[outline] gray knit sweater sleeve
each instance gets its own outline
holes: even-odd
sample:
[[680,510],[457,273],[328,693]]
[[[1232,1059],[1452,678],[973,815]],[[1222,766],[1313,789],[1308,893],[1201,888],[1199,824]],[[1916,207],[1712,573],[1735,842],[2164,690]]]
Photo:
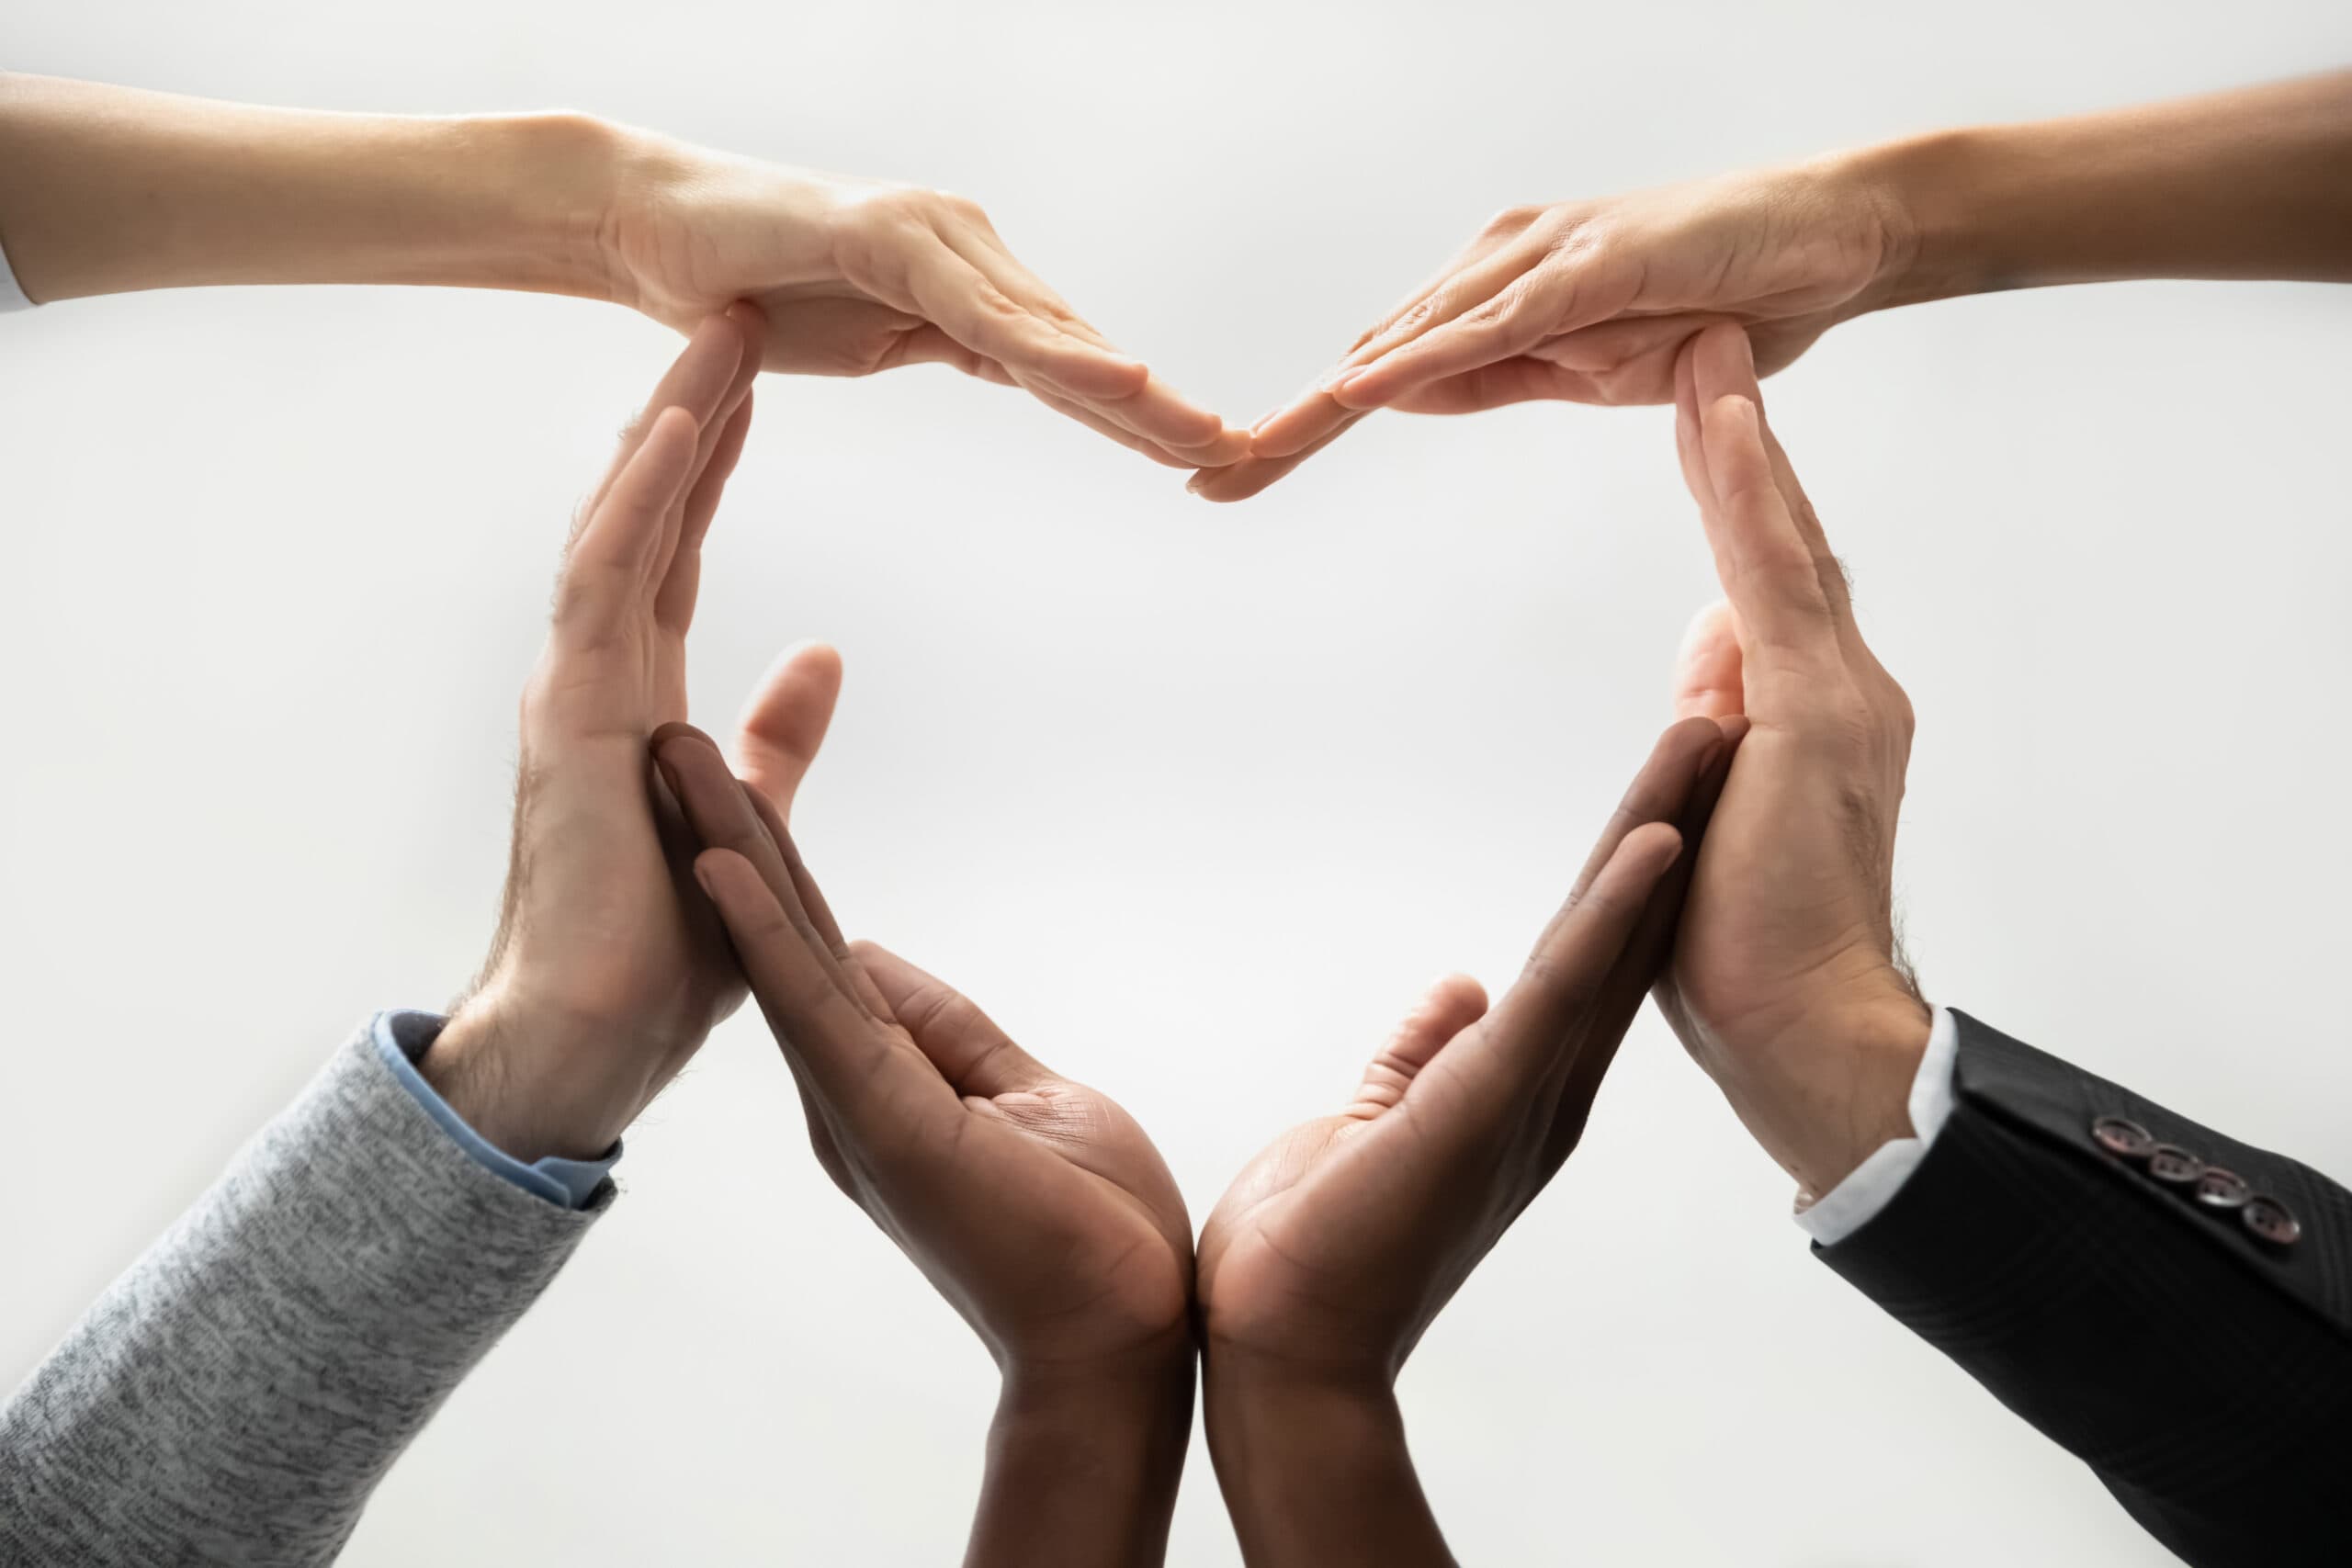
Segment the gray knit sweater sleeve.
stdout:
[[222,1177],[104,1294],[0,1411],[0,1564],[238,1564],[242,1568],[330,1562],[348,1538],[373,1487],[445,1398],[547,1286],[615,1193],[608,1181],[581,1212],[558,1207],[473,1162],[393,1077],[364,1029],[292,1104],[240,1152]]

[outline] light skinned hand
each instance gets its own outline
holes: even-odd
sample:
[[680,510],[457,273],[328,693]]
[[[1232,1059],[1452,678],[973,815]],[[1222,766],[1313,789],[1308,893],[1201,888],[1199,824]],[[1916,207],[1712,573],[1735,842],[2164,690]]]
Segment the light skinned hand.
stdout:
[[740,298],[758,305],[768,325],[760,351],[767,371],[855,377],[911,364],[944,363],[981,379],[1024,389],[1056,411],[1164,465],[1194,469],[1231,462],[1247,451],[1248,435],[1180,394],[1111,342],[1011,253],[982,208],[969,199],[924,188],[776,165],[630,132],[630,159],[609,218],[600,225],[616,296],[681,331]]
[[[515,1158],[601,1156],[745,993],[725,938],[692,884],[674,808],[661,801],[644,750],[655,728],[685,715],[685,638],[695,608],[702,544],[749,429],[760,323],[746,307],[703,321],[625,436],[610,468],[581,514],[559,580],[548,642],[524,694],[512,857],[499,927],[481,976],[421,1062],[421,1071],[480,1134]],[[739,742],[745,774],[781,818],[822,740],[839,688],[840,661],[829,648],[793,649],[775,664],[742,715]]]
[[1825,1193],[1884,1141],[1911,1134],[1906,1100],[1932,1019],[1896,949],[1892,889],[1894,840],[1913,729],[1911,704],[1863,640],[1842,570],[1787,457],[1765,420],[1754,362],[1740,329],[1717,325],[1694,337],[1676,361],[1678,451],[1728,600],[1702,614],[1686,640],[1676,676],[1675,712],[1724,719],[1743,715],[1750,723],[1700,852],[1672,964],[1657,991],[1662,1010],[1756,1137],[1811,1195]]
[[1191,488],[1211,500],[1236,501],[1260,492],[1374,409],[1458,415],[1536,399],[1603,404],[1661,403],[1673,397],[1673,367],[1681,344],[1712,321],[1745,322],[1765,374],[1790,364],[1830,326],[1871,308],[1913,255],[1912,221],[1890,188],[1845,160],[1826,159],[1789,168],[1743,173],[1608,198],[1528,205],[1500,212],[1452,260],[1360,336],[1336,366],[1253,428],[1249,459],[1194,476]]

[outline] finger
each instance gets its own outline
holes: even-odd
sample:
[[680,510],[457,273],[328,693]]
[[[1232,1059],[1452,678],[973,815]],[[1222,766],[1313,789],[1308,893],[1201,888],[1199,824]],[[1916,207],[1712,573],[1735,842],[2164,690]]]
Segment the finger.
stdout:
[[1199,466],[1176,453],[1136,433],[1084,403],[1038,386],[1025,389],[1044,405],[1118,444],[1168,468],[1193,468]]
[[775,807],[779,817],[788,822],[797,791],[821,747],[837,703],[843,671],[839,654],[828,645],[806,641],[786,649],[771,665],[738,719],[733,769]]
[[1482,302],[1540,261],[1542,251],[1510,243],[1516,235],[1478,240],[1357,339],[1341,361],[1287,404],[1260,420],[1251,429],[1251,456],[1275,457],[1301,454],[1350,420],[1351,412],[1332,395],[1330,386],[1401,344]]
[[1284,457],[1302,453],[1361,415],[1340,405],[1327,391],[1311,388],[1292,401],[1259,420],[1250,430],[1250,457],[1260,458]]
[[856,958],[813,874],[808,872],[781,811],[750,783],[738,781],[742,793],[782,856],[809,924],[835,961],[845,986],[859,1003],[876,1019],[891,1019],[888,1005]]
[[1125,397],[1139,392],[1149,380],[1148,368],[1136,360],[1102,347],[1044,319],[1009,297],[941,240],[933,235],[908,262],[906,276],[910,296],[922,314],[967,348],[1000,363],[1025,385],[1042,381],[1064,394],[1082,400]]
[[1087,422],[1108,434],[1122,429],[1151,447],[1161,448],[1189,467],[1219,467],[1238,459],[1249,451],[1249,432],[1227,428],[1219,417],[1195,406],[1154,376],[1136,394],[1122,399],[1079,399],[1050,387],[1034,384],[1029,389],[1043,400],[1085,408],[1091,415]]
[[1437,979],[1401,1022],[1394,1034],[1367,1065],[1362,1079],[1343,1114],[1358,1120],[1373,1120],[1398,1104],[1420,1072],[1445,1045],[1486,1013],[1488,1004],[1485,990],[1475,978],[1455,973]]
[[655,617],[660,623],[682,635],[690,627],[697,598],[704,540],[746,443],[753,412],[753,400],[747,385],[730,413],[709,442],[708,454],[679,509],[674,543],[655,599]]
[[1678,460],[1688,492],[1704,514],[1717,504],[1712,479],[1707,472],[1701,435],[1702,423],[1695,380],[1696,336],[1679,349],[1674,368],[1675,429]]
[[1733,392],[1708,399],[1706,381],[1710,338],[1736,328],[1710,328],[1693,346],[1693,388],[1699,405],[1699,449],[1708,489],[1715,504],[1700,508],[1717,570],[1743,629],[1760,645],[1813,656],[1834,647],[1838,634],[1838,619],[1810,551],[1777,483],[1764,443],[1759,407],[1748,396]]
[[1307,447],[1286,457],[1273,458],[1245,457],[1222,468],[1205,468],[1195,474],[1186,486],[1191,492],[1211,502],[1227,502],[1247,499],[1261,492],[1333,442],[1366,415],[1351,412],[1343,423]]
[[1361,362],[1360,356],[1430,297],[1486,259],[1516,245],[1529,226],[1527,221],[1505,215],[1486,226],[1473,240],[1402,297],[1370,327],[1360,333],[1351,344],[1345,361]]
[[1001,366],[968,347],[928,321],[885,306],[875,305],[870,312],[888,321],[877,330],[888,339],[878,353],[854,360],[842,374],[870,374],[917,364],[944,364],[970,376],[1002,385],[1018,385]]
[[764,817],[757,793],[741,786],[710,738],[690,726],[668,723],[652,736],[653,759],[703,848],[728,850],[756,870],[810,948],[820,970],[863,1013],[870,1010],[870,987],[865,993],[845,966],[846,944],[778,818]]
[[1723,747],[1723,734],[1710,718],[1687,718],[1669,726],[1660,736],[1602,830],[1555,922],[1572,912],[1627,834],[1645,823],[1677,821],[1701,774]]
[[1599,1090],[1623,1036],[1669,960],[1702,841],[1748,726],[1737,716],[1723,725],[1723,744],[1712,751],[1676,821],[1684,849],[1648,896],[1642,914],[1591,1010],[1589,1022],[1572,1053],[1553,1104],[1545,1143],[1546,1169],[1555,1169],[1577,1144]]
[[1512,1100],[1540,1090],[1586,1030],[1656,886],[1680,853],[1683,842],[1675,826],[1650,821],[1626,834],[1579,898],[1551,925],[1520,977],[1501,999],[1474,1042],[1490,1093]]
[[1557,253],[1548,253],[1544,265],[1520,276],[1475,308],[1396,346],[1393,351],[1333,382],[1329,389],[1342,406],[1362,409],[1380,406],[1418,387],[1527,352],[1544,340],[1611,318],[1628,303],[1633,290],[1591,261],[1560,259]]
[[1727,394],[1745,398],[1754,405],[1775,487],[1810,555],[1825,599],[1841,619],[1851,619],[1851,606],[1846,581],[1811,504],[1765,414],[1750,343],[1745,331],[1726,327],[1704,331],[1695,342],[1692,358],[1694,389],[1702,407]]
[[1329,389],[1352,372],[1373,364],[1481,307],[1537,269],[1550,253],[1544,245],[1521,236],[1510,243],[1492,247],[1452,271],[1411,305],[1394,314],[1386,325],[1353,348],[1339,368],[1318,384]]
[[[852,1118],[881,1079],[891,1079],[917,1092],[916,1078],[876,1031],[875,1021],[839,988],[800,921],[779,901],[764,875],[741,855],[727,848],[704,850],[693,863],[696,880],[719,913],[743,974],[775,1036],[821,1105],[814,1109],[841,1112]],[[937,1077],[925,1069],[919,1076],[936,1086]]]
[[979,1009],[955,988],[893,953],[870,942],[858,942],[851,950],[901,1027],[958,1095],[985,1099],[1034,1089],[1052,1076]]
[[1430,415],[1457,415],[1480,412],[1521,402],[1545,400],[1604,405],[1615,400],[1600,378],[1581,370],[1560,367],[1539,355],[1518,355],[1414,388],[1385,406],[1397,412]]
[[1672,689],[1672,709],[1677,719],[1699,716],[1720,719],[1744,713],[1743,667],[1736,618],[1728,601],[1718,601],[1699,612],[1686,631],[1677,657]]
[[553,626],[556,636],[593,643],[610,637],[648,609],[648,586],[670,506],[684,487],[695,446],[693,417],[680,408],[662,409],[583,525],[569,553],[557,589]]
[[[1088,399],[1101,414],[1146,439],[1193,457],[1196,466],[1214,466],[1238,458],[1247,448],[1247,432],[1228,430],[1219,415],[1189,400],[1155,376],[1148,376],[1142,386],[1125,392]],[[1125,359],[1103,334],[1012,254],[981,218],[977,223],[951,224],[941,231],[944,243],[1004,296],[1058,330],[1082,339],[1106,354]]]
[[582,511],[583,519],[594,513],[662,412],[671,407],[684,408],[699,428],[717,410],[744,355],[744,342],[740,329],[724,316],[714,315],[699,322],[684,348],[658,384],[642,412],[625,428],[615,459]]

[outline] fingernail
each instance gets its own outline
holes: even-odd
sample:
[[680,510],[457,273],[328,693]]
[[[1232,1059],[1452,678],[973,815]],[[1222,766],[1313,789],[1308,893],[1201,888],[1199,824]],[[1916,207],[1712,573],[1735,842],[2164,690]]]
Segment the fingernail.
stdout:
[[1337,396],[1350,383],[1362,374],[1361,367],[1343,366],[1328,374],[1317,383],[1316,389],[1325,394]]

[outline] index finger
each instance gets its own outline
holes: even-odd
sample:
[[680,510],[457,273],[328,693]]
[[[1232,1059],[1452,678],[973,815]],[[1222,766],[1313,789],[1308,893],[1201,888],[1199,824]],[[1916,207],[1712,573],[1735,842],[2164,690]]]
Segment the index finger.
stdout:
[[1487,1016],[1475,1049],[1494,1063],[1496,1088],[1508,1098],[1519,1098],[1540,1088],[1566,1048],[1584,1034],[1655,889],[1684,850],[1681,834],[1670,822],[1647,822],[1624,835],[1577,900],[1550,924],[1518,980]]
[[1711,396],[1699,378],[1713,338],[1741,331],[1736,326],[1716,326],[1701,333],[1684,351],[1683,362],[1689,368],[1687,399],[1697,420],[1694,445],[1688,415],[1678,415],[1678,437],[1720,581],[1746,634],[1763,646],[1813,654],[1838,637],[1837,609],[1826,595],[1813,556],[1778,484],[1763,439],[1759,405],[1740,390]]

